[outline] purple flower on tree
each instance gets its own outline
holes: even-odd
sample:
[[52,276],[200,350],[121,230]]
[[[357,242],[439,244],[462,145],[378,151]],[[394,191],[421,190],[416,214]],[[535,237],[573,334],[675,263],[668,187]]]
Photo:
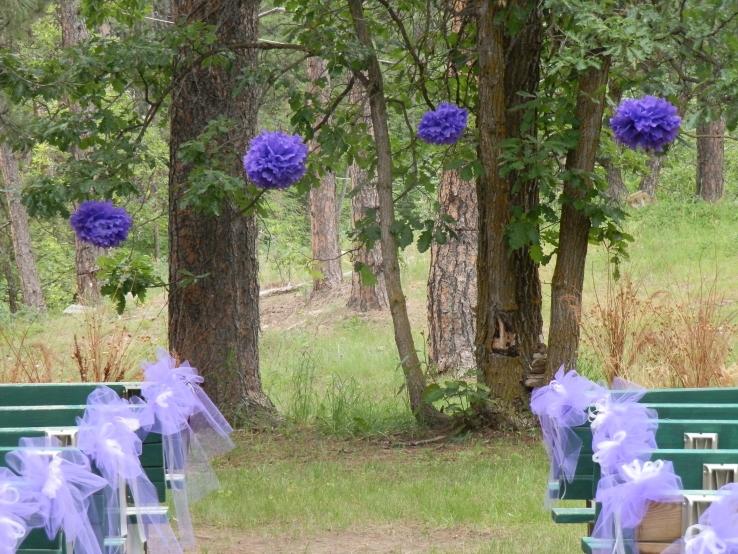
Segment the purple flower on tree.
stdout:
[[676,107],[666,100],[652,96],[645,96],[639,99],[627,99],[621,102],[610,121],[610,125],[614,133],[616,140],[632,149],[641,149],[660,152],[669,144],[674,141],[680,129],[681,119],[678,115]]
[[125,209],[115,206],[109,201],[84,201],[70,217],[70,224],[81,241],[100,247],[108,248],[117,246],[126,240],[132,225],[132,219]]
[[443,102],[434,110],[426,112],[421,119],[418,129],[418,136],[424,141],[428,143],[441,145],[446,144],[454,144],[460,139],[467,125],[468,114],[467,110],[450,103]]
[[280,132],[272,132],[264,131],[253,139],[243,159],[243,165],[248,177],[257,187],[265,189],[285,189],[300,180],[306,173],[306,160],[309,149],[298,135],[290,135]]

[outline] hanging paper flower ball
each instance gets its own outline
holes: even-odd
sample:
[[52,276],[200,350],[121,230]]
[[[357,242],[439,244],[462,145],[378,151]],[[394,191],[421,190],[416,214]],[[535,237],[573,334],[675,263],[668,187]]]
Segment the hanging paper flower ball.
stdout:
[[460,139],[467,125],[468,114],[467,110],[450,103],[442,102],[435,110],[426,112],[421,119],[418,129],[418,136],[424,141],[428,143],[441,145],[446,144],[454,144]]
[[647,150],[660,152],[666,146],[675,140],[680,128],[681,119],[677,114],[677,108],[666,100],[652,96],[645,96],[639,99],[627,99],[621,102],[614,115],[610,120],[610,125],[617,141],[633,149],[641,148]]
[[81,241],[100,247],[108,248],[117,246],[126,240],[132,224],[132,219],[125,209],[114,206],[110,201],[84,201],[70,217],[70,224]]
[[306,160],[309,149],[298,135],[290,135],[280,132],[264,132],[252,139],[248,150],[243,158],[243,165],[248,177],[257,187],[265,189],[285,189],[300,180],[306,173]]

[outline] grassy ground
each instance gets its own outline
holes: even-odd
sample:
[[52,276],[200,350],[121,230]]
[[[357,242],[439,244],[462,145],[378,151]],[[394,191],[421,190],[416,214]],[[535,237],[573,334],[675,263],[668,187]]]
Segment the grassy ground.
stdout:
[[455,552],[494,553],[575,553],[584,526],[555,526],[541,504],[548,465],[537,438],[489,436],[412,447],[398,439],[374,440],[339,440],[304,431],[294,431],[288,434],[246,435],[239,437],[239,448],[220,464],[223,489],[197,507],[196,514],[204,552]]
[[[360,316],[344,309],[346,291],[321,302],[308,302],[304,293],[267,298],[262,304],[262,375],[264,387],[286,420],[283,427],[273,432],[238,435],[238,449],[219,464],[223,489],[195,508],[203,553],[269,552],[403,552],[576,553],[584,526],[555,526],[542,506],[547,461],[536,436],[477,436],[413,446],[418,437],[401,388],[402,380],[387,314]],[[637,240],[631,247],[631,259],[620,268],[649,292],[666,289],[679,296],[713,279],[725,299],[724,310],[736,312],[738,253],[738,208],[733,200],[717,206],[663,203],[637,211],[628,227]],[[51,315],[43,319],[15,319],[0,330],[14,341],[27,332],[26,348],[49,355],[54,379],[73,380],[77,374],[71,356],[74,335],[85,337],[84,317]],[[130,344],[125,362],[133,368],[165,341],[166,306],[162,295],[117,317],[110,312],[104,315],[104,330],[125,328]],[[425,283],[428,257],[409,251],[405,253],[404,278],[410,313],[421,349],[425,324]],[[591,307],[607,280],[606,251],[593,247],[588,263],[584,309]],[[0,339],[0,380],[13,364],[13,355]],[[602,362],[584,346],[583,359],[589,372],[596,375]],[[550,281],[551,267],[541,271],[545,286]],[[271,270],[266,266],[264,281],[269,283]]]

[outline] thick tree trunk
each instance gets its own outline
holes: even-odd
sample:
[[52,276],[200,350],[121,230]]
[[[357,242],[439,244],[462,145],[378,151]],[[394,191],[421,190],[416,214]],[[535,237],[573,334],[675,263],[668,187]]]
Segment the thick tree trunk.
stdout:
[[563,202],[557,256],[552,283],[551,313],[548,348],[548,369],[550,374],[562,365],[569,369],[575,367],[579,342],[582,293],[586,258],[591,221],[584,212],[576,207],[575,203],[587,195],[592,186],[591,180],[588,176],[593,170],[599,143],[604,105],[605,93],[609,72],[609,59],[600,59],[600,67],[586,69],[579,78],[576,112],[576,120],[579,124],[576,147],[569,151],[566,162],[566,170],[575,176],[564,182]]
[[[476,367],[475,352],[477,278],[476,269],[478,242],[478,215],[476,183],[463,181],[456,171],[445,171],[441,174],[437,197],[442,215],[450,216],[455,222],[455,236],[450,236],[445,244],[432,243],[431,248],[431,258],[427,289],[428,351],[429,361],[439,374],[451,371],[463,374]],[[448,7],[452,14],[452,31],[459,32],[463,24],[462,14],[467,5],[467,0],[448,0]],[[453,70],[453,60],[449,57],[449,70]]]
[[[360,272],[354,270],[352,274],[352,285],[350,297],[347,304],[347,308],[362,312],[387,309],[388,305],[387,291],[382,266],[383,262],[380,242],[375,242],[370,249],[364,244],[355,244],[352,259],[353,265],[360,264],[371,272],[377,281],[371,284],[365,282]],[[352,207],[352,222],[355,228],[366,216],[371,209],[376,213],[379,207],[379,203],[376,185],[370,174],[354,162],[349,169],[352,191],[351,201]],[[363,121],[371,131],[371,115],[361,87],[357,85],[352,92],[352,102],[361,107]]]
[[357,38],[367,52],[368,67],[366,87],[369,101],[377,160],[377,186],[379,205],[380,229],[384,276],[387,289],[395,336],[395,340],[404,374],[411,409],[419,421],[429,423],[440,421],[439,414],[430,406],[424,402],[422,397],[426,382],[415,346],[407,310],[406,300],[402,288],[397,243],[391,231],[395,218],[393,193],[392,156],[388,126],[388,117],[386,99],[384,95],[383,78],[364,13],[362,0],[347,0]]
[[34,310],[42,311],[46,309],[32,245],[29,224],[28,215],[21,199],[21,182],[17,157],[7,143],[0,143],[0,168],[5,186],[5,193],[8,210],[8,217],[10,225],[14,256],[20,279],[23,301],[25,305]]
[[478,240],[478,215],[476,183],[462,180],[456,171],[443,171],[438,193],[438,198],[442,213],[451,216],[455,221],[454,228],[456,235],[443,244],[433,243],[431,247],[431,258],[427,294],[428,326],[428,352],[429,360],[439,372],[454,371],[464,372],[476,367],[474,344],[476,325],[477,280],[476,271]]
[[[511,252],[504,237],[514,207],[526,212],[538,204],[538,183],[525,181],[516,174],[499,175],[503,140],[535,133],[535,128],[525,126],[525,109],[514,109],[527,100],[520,92],[535,93],[538,81],[542,31],[540,17],[535,0],[516,0],[504,8],[492,1],[483,1],[480,7],[478,30],[479,74],[479,102],[478,125],[480,134],[479,155],[485,172],[477,184],[479,208],[478,293],[476,343],[476,356],[478,371],[497,399],[515,408],[521,408],[527,404],[525,381],[541,351],[541,293],[537,267],[526,248]],[[501,9],[515,9],[528,14],[527,20],[515,36],[508,36]]]
[[[100,249],[92,245],[82,242],[75,237],[75,257],[78,302],[94,304],[100,300],[100,286],[96,276],[98,269],[96,258],[100,253]],[[72,47],[81,43],[90,37],[80,12],[80,0],[59,0],[59,17],[62,33],[62,47]],[[72,155],[78,160],[84,159],[85,153],[77,148],[73,148]],[[67,103],[71,111],[79,111],[80,107],[71,102]]]
[[662,155],[650,154],[647,163],[647,170],[640,181],[639,190],[647,194],[651,199],[655,198],[661,170],[664,158]]
[[[336,180],[334,172],[328,172],[321,176],[320,186],[312,188],[309,195],[312,255],[314,260],[317,277],[313,279],[313,294],[327,292],[335,289],[341,285],[342,279],[338,225],[339,206],[337,205]],[[325,61],[319,58],[313,57],[308,60],[308,74],[313,92],[320,98],[321,105],[327,105],[330,100],[329,88],[325,87],[320,88],[316,81],[326,77],[326,66]],[[319,146],[314,141],[311,145],[311,151]]]
[[721,118],[715,121],[699,125],[697,129],[697,157],[696,180],[696,192],[704,200],[708,202],[716,202],[723,198],[724,186],[724,150],[725,120]]
[[[259,297],[256,223],[253,216],[243,216],[231,203],[224,203],[218,216],[207,215],[182,205],[181,200],[188,186],[188,176],[193,167],[184,163],[178,156],[179,146],[203,133],[209,121],[219,117],[228,117],[235,127],[220,139],[232,153],[231,174],[238,177],[244,175],[239,158],[256,130],[258,103],[256,87],[241,88],[238,95],[232,94],[243,72],[254,69],[257,62],[257,51],[247,50],[235,57],[232,66],[198,67],[174,77],[179,81],[173,92],[170,111],[169,237],[170,241],[169,346],[180,358],[189,360],[205,377],[204,388],[227,417],[252,420],[273,410],[273,406],[262,390],[259,368],[258,342],[259,328]],[[225,43],[257,41],[259,2],[254,0],[175,0],[173,4],[174,16],[177,22],[201,21],[217,28],[219,41]],[[190,275],[201,276],[192,282]]]

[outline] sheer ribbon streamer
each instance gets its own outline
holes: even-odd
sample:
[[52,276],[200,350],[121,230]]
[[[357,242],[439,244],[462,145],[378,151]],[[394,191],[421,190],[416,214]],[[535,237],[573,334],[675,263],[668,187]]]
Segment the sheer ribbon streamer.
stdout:
[[42,526],[40,493],[29,488],[26,482],[14,474],[8,468],[0,468],[0,554],[13,554],[26,536],[30,527]]
[[142,394],[154,417],[150,431],[162,434],[167,471],[170,477],[172,497],[177,517],[177,524],[181,545],[186,548],[193,547],[195,542],[190,513],[189,505],[218,488],[218,481],[209,461],[214,457],[229,451],[235,446],[230,438],[232,428],[200,386],[204,379],[186,361],[180,365],[165,351],[159,350],[157,362],[144,365],[145,380],[142,386]]
[[718,492],[718,498],[701,514],[698,524],[690,526],[686,531],[682,544],[684,554],[738,554],[738,484],[733,483],[723,486]]
[[46,438],[24,438],[20,440],[20,448],[6,454],[7,465],[23,479],[30,490],[38,493],[39,510],[42,520],[38,526],[43,527],[48,537],[52,540],[60,531],[64,532],[66,540],[74,543],[74,554],[101,554],[100,538],[96,534],[90,521],[91,497],[106,486],[106,481],[91,471],[88,458],[77,449],[60,449],[57,441]]
[[606,389],[581,376],[574,370],[566,372],[562,366],[557,372],[554,379],[547,385],[533,391],[531,401],[531,410],[539,419],[541,425],[544,443],[550,459],[550,479],[555,480],[563,479],[570,483],[574,478],[577,462],[583,443],[574,431],[575,427],[585,424],[588,420],[588,407],[607,394]]
[[664,502],[681,501],[681,479],[674,473],[672,462],[660,460],[644,462],[637,458],[630,463],[622,465],[615,474],[601,477],[596,494],[596,501],[601,503],[601,510],[595,525],[592,537],[614,540],[612,553],[625,554],[625,539],[632,538],[635,530],[640,524],[648,509],[650,502]]
[[[108,485],[104,490],[106,511],[106,537],[123,537],[127,524],[126,488],[130,493],[136,510],[138,523],[143,526],[143,539],[147,541],[150,550],[162,554],[178,554],[182,552],[165,515],[156,515],[160,505],[156,489],[144,471],[140,459],[143,450],[142,427],[150,427],[153,423],[151,412],[134,400],[133,404],[119,397],[117,393],[108,387],[100,387],[89,395],[84,417],[78,420],[78,446],[93,462]],[[106,554],[116,554],[117,549],[108,549]]]

